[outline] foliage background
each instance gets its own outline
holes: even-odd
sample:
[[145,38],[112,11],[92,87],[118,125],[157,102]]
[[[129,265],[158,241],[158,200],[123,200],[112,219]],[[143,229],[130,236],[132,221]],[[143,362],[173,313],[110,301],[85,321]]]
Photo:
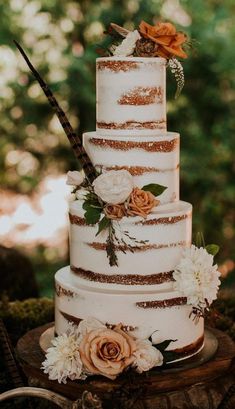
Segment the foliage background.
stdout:
[[[224,274],[233,270],[235,255],[234,240],[235,230],[234,226],[235,170],[234,156],[235,146],[234,132],[235,128],[235,75],[234,71],[235,51],[235,27],[234,23],[235,5],[233,0],[102,0],[82,0],[78,2],[69,0],[8,0],[0,3],[1,26],[0,30],[0,183],[3,191],[11,191],[32,196],[45,175],[59,175],[77,167],[65,136],[39,87],[35,82],[13,44],[13,38],[22,44],[36,66],[54,91],[78,133],[95,129],[95,71],[96,45],[103,41],[103,29],[112,21],[131,29],[137,26],[142,19],[150,23],[156,22],[159,18],[170,20],[198,42],[190,58],[184,62],[186,84],[181,96],[174,101],[175,83],[170,74],[168,78],[168,129],[181,132],[181,197],[194,205],[193,231],[203,231],[207,242],[215,242],[222,246],[218,261]],[[53,277],[56,268],[66,263],[66,256],[59,257],[59,252],[48,253],[47,249],[42,245],[30,250],[30,256],[35,266],[42,294],[51,294]]]

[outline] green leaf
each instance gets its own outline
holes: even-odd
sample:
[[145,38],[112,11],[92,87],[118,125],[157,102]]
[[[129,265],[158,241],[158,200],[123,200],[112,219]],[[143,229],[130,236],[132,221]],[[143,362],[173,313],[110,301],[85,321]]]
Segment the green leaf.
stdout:
[[175,360],[179,358],[179,356],[176,352],[172,351],[164,351],[163,353],[164,363],[167,363]]
[[104,230],[109,227],[109,226],[111,222],[110,218],[109,220],[105,215],[100,221],[99,223],[98,230],[96,234],[96,236],[100,234],[100,232]]
[[214,256],[218,253],[220,248],[219,247],[218,245],[214,244],[210,244],[205,247],[205,248],[208,253]]
[[84,216],[87,224],[91,224],[92,225],[98,223],[100,219],[100,214],[101,216],[102,209],[99,209],[90,207],[85,213]]
[[167,187],[157,184],[151,183],[153,184],[144,185],[146,186],[142,187],[142,190],[151,192],[154,196],[158,196],[162,194],[167,188]]
[[168,347],[171,342],[175,342],[178,340],[174,339],[176,340],[169,339],[171,340],[166,340],[158,344],[154,344],[154,348],[155,347],[162,353],[164,352],[167,347]]
[[205,248],[205,241],[204,237],[203,232],[200,231],[196,233],[196,237],[195,242],[196,247],[200,248],[201,247]]

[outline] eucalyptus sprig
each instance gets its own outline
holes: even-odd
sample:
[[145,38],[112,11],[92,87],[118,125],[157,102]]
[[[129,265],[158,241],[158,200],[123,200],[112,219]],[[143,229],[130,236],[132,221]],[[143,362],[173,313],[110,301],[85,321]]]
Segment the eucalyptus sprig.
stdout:
[[110,219],[110,222],[108,226],[108,235],[106,243],[106,247],[107,257],[108,257],[110,266],[118,266],[118,259],[115,250],[115,230],[113,224],[113,223]]

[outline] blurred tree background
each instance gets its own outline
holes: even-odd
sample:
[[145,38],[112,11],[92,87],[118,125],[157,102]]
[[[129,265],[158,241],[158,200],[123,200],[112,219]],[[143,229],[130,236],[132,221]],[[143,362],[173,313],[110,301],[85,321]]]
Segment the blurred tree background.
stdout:
[[95,130],[95,70],[96,46],[104,41],[103,31],[111,21],[131,29],[136,28],[142,19],[152,24],[159,19],[170,20],[197,42],[189,59],[183,62],[186,80],[185,88],[178,99],[174,100],[175,80],[168,74],[168,129],[181,132],[181,197],[194,205],[193,232],[203,231],[207,243],[214,242],[220,244],[221,250],[217,260],[224,275],[234,270],[235,248],[234,243],[235,229],[234,225],[235,213],[235,164],[234,160],[235,144],[234,132],[235,128],[235,74],[234,70],[235,52],[235,4],[233,0],[101,0],[82,0],[78,2],[70,0],[8,0],[0,3],[1,24],[0,29],[0,181],[1,186],[0,203],[0,236],[3,245],[14,235],[6,225],[13,220],[9,208],[16,219],[17,200],[29,200],[35,209],[39,206],[39,214],[43,207],[40,194],[53,190],[53,185],[58,187],[52,204],[47,193],[46,209],[51,206],[47,225],[58,223],[59,229],[54,231],[57,239],[63,237],[63,245],[53,239],[53,246],[36,237],[33,247],[19,238],[27,236],[27,227],[30,223],[30,207],[25,207],[27,222],[19,221],[13,244],[28,254],[36,269],[41,295],[51,295],[53,291],[53,276],[57,268],[68,262],[67,233],[55,210],[60,206],[60,200],[66,196],[64,179],[59,178],[70,169],[76,169],[76,162],[66,138],[42,91],[31,75],[13,43],[14,38],[23,46],[34,64],[51,87],[78,133]]

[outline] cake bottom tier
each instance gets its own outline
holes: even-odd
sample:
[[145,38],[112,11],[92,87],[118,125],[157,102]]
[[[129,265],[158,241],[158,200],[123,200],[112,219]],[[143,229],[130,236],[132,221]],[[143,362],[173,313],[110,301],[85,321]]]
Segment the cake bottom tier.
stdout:
[[120,323],[126,331],[130,331],[132,335],[138,338],[147,338],[151,336],[154,343],[158,343],[168,340],[175,340],[169,344],[167,350],[174,351],[175,361],[187,358],[197,353],[202,349],[204,340],[204,324],[203,317],[197,320],[190,316],[191,310],[191,306],[186,304],[186,299],[177,292],[173,291],[165,292],[161,291],[157,292],[143,290],[128,289],[129,291],[93,289],[95,287],[84,286],[83,284],[75,286],[72,284],[70,268],[66,267],[57,272],[55,276],[56,293],[55,302],[55,331],[59,335],[66,331],[70,322],[77,324],[83,319],[90,317],[94,317],[110,327],[114,326]]

